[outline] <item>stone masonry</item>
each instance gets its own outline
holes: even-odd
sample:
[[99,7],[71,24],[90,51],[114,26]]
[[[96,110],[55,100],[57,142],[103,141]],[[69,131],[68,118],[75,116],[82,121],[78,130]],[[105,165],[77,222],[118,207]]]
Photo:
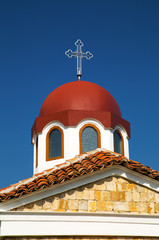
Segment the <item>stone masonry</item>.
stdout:
[[146,214],[159,214],[159,193],[135,183],[120,177],[110,177],[105,179],[76,188],[63,193],[46,198],[14,209],[16,211],[40,211],[63,212],[88,212],[123,213]]
[[49,237],[5,237],[4,240],[158,240],[159,238],[157,237],[151,238],[147,238],[143,237],[145,238],[135,237],[136,238],[132,237],[103,237],[105,236],[101,237],[97,237],[99,236],[93,237],[78,236],[76,237],[65,237],[61,236],[57,237],[51,237],[47,236]]

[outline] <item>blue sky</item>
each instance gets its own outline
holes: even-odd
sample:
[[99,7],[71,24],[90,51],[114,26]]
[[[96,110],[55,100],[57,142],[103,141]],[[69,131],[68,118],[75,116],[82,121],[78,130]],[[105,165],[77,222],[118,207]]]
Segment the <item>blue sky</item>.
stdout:
[[84,43],[83,52],[88,50],[95,56],[89,61],[83,59],[83,80],[91,81],[100,85],[109,91],[118,102],[124,119],[130,121],[131,125],[130,158],[159,170],[158,140],[159,106],[159,32],[159,0],[83,0],[79,1],[75,0],[23,0],[6,0],[0,2],[0,108],[1,114],[0,121],[1,127],[0,136],[0,159],[1,163],[0,174],[0,189],[18,181],[32,176],[33,170],[33,148],[31,144],[31,128],[43,102],[49,93],[64,83],[76,80],[76,60],[67,58],[64,52],[70,48],[75,51],[74,43],[79,37]]

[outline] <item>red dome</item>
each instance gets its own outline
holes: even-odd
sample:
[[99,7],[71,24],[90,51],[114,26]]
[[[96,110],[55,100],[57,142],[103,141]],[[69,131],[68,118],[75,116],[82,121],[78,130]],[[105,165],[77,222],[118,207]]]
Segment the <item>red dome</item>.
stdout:
[[55,113],[67,110],[76,110],[97,111],[107,111],[113,113],[118,116],[121,117],[121,112],[119,107],[116,101],[110,93],[103,88],[98,85],[91,82],[83,81],[73,81],[75,82],[70,82],[63,85],[57,88],[49,94],[47,98],[45,100],[41,108],[39,116],[46,116],[51,115]]

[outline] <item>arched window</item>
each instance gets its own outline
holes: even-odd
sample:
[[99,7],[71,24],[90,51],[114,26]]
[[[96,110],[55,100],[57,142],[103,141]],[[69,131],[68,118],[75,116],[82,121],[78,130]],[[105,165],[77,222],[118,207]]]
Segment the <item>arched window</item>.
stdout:
[[100,132],[98,128],[93,125],[89,124],[86,125],[80,129],[80,153],[82,153],[94,150],[99,147],[101,147],[100,134]]
[[46,141],[46,160],[48,161],[64,157],[63,150],[63,144],[64,146],[63,142],[64,142],[63,136],[63,132],[60,127],[55,127],[51,129],[50,130],[47,134]]
[[116,130],[114,133],[114,151],[120,154],[124,155],[124,147],[123,138],[120,132],[121,131]]

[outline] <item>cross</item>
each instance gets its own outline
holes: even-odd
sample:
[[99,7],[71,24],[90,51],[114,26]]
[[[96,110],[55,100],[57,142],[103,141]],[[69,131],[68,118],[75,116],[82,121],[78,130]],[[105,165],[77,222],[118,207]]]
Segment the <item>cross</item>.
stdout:
[[76,47],[77,45],[77,50],[74,52],[70,49],[64,53],[70,58],[74,57],[73,56],[77,58],[77,75],[79,81],[80,79],[80,78],[82,75],[82,58],[84,58],[84,57],[88,60],[94,56],[88,51],[85,53],[82,52],[82,46],[84,45],[79,38],[75,43]]

